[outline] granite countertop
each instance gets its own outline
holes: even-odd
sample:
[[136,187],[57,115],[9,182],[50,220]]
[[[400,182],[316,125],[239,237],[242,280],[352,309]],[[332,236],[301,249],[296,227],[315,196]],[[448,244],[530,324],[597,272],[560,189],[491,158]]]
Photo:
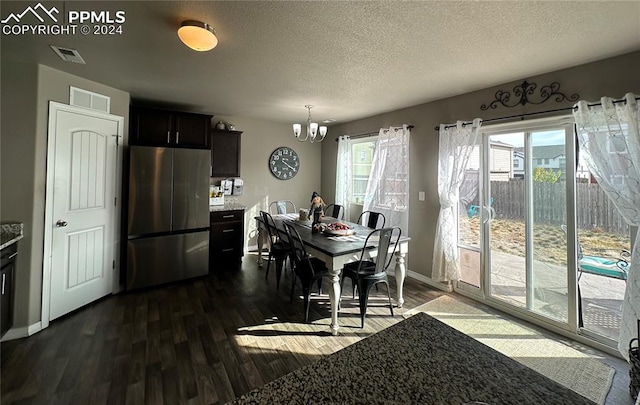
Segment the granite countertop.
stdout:
[[19,240],[23,238],[23,223],[17,222],[8,221],[0,223],[0,250],[5,248],[11,245]]
[[230,203],[226,203],[223,205],[210,205],[209,208],[210,212],[228,211],[239,210],[245,210],[246,208],[247,207],[236,203],[228,202]]
[[[435,404],[548,405],[597,405],[591,401],[566,387],[424,313],[420,312],[413,316],[334,353],[253,390],[232,401],[226,405],[284,404],[299,405],[322,404]],[[250,335],[262,331],[249,327],[239,331],[239,335]],[[268,330],[277,336],[278,331]]]

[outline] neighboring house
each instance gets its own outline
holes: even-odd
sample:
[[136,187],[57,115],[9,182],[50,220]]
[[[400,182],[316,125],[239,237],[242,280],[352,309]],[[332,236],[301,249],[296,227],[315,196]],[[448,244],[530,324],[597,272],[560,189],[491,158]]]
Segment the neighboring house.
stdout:
[[512,145],[497,141],[497,142],[490,142],[490,181],[508,181],[514,177],[513,168],[513,156],[514,146]]
[[[509,179],[514,177],[513,158],[514,146],[501,142],[490,142],[490,159],[491,163],[490,172],[490,181],[509,181]],[[467,164],[467,170],[478,170],[480,167],[481,157],[479,152],[480,150],[480,146],[475,146]]]
[[[564,151],[564,145],[549,145],[545,146],[533,146],[533,157],[532,168],[540,167],[547,168],[555,171],[562,170],[562,175],[561,179],[565,179],[566,167],[566,157]],[[524,179],[524,147],[514,147],[513,170],[515,178]],[[591,179],[590,173],[582,157],[580,157],[576,171],[576,178],[581,179]]]
[[524,179],[524,173],[525,169],[524,162],[524,151],[522,147],[515,147],[513,154],[513,170],[514,178],[520,179]]
[[587,182],[595,183],[595,180],[587,167],[585,161],[580,155],[578,163],[578,167],[576,169],[576,178],[579,179],[584,179],[583,182]]
[[[524,179],[525,167],[525,156],[523,147],[517,147],[501,142],[491,142],[490,146],[491,162],[491,181],[507,181],[510,179]],[[564,180],[566,172],[566,159],[564,145],[546,145],[544,146],[533,146],[533,151],[532,168],[540,167],[556,171],[560,170],[562,173],[561,179]],[[589,171],[583,159],[581,157],[575,174],[578,179],[592,179]],[[467,170],[478,170],[480,161],[479,152],[479,146],[474,149],[467,165]],[[511,166],[507,168],[509,161]]]
[[565,179],[566,167],[565,145],[546,145],[544,146],[536,146],[532,147],[532,152],[533,156],[532,164],[532,168],[541,167],[546,169],[550,169],[556,172],[559,170],[562,172],[562,178]]

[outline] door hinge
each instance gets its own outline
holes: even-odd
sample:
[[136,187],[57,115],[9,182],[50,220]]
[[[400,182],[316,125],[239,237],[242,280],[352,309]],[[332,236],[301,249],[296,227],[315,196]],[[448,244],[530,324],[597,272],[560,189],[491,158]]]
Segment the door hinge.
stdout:
[[112,269],[115,269],[115,260],[113,260],[112,263]]
[[114,206],[117,206],[117,197],[114,197]]
[[119,138],[122,136],[120,135],[113,135],[111,136],[115,137],[116,146],[120,145],[119,144]]

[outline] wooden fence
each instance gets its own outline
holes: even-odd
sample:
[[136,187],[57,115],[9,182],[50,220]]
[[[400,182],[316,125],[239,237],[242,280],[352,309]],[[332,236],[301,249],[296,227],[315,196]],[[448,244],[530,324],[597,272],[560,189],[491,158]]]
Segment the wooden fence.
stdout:
[[[629,235],[629,226],[599,185],[592,183],[576,183],[576,205],[577,225],[579,229],[590,229],[599,228],[607,232],[623,235]],[[559,226],[566,223],[566,187],[565,182],[551,183],[533,182],[533,208],[534,222]],[[491,181],[491,187],[492,205],[496,212],[496,219],[514,219],[523,220],[525,216],[525,186],[524,181]]]

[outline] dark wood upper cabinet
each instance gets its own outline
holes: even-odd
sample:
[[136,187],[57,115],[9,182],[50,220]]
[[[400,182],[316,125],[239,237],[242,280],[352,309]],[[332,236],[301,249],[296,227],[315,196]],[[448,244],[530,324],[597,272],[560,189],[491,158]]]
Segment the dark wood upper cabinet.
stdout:
[[211,159],[212,163],[211,170],[211,177],[240,177],[241,131],[234,131],[213,129],[211,132]]
[[209,135],[212,115],[207,115],[188,113],[177,113],[174,115],[175,119],[176,143],[180,145],[199,146],[209,148]]
[[154,109],[150,108],[132,107],[130,117],[131,122],[129,138],[129,144],[134,145],[163,146],[180,147],[209,148],[211,121],[212,115],[201,114]]

